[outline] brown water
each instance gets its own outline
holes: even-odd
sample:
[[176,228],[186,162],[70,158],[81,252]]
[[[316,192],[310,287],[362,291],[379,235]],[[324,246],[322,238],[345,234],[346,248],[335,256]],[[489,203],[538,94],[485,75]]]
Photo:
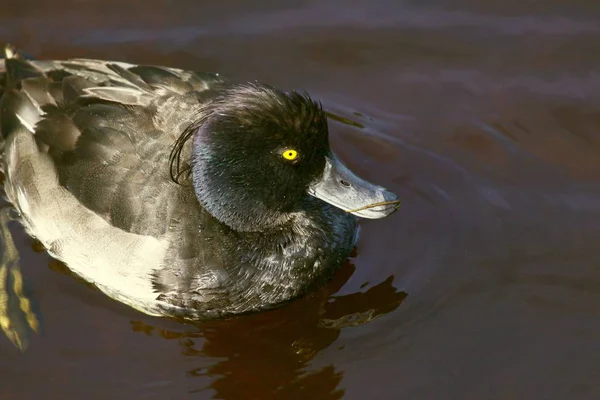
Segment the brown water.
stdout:
[[329,112],[356,123],[330,122],[333,149],[358,173],[397,192],[404,202],[398,214],[384,220],[365,222],[357,251],[327,290],[273,312],[193,326],[143,315],[115,302],[67,274],[44,253],[35,253],[19,225],[13,227],[32,297],[43,318],[43,330],[23,356],[0,336],[0,399],[122,399],[154,398],[165,399],[600,399],[600,4],[596,1],[437,0],[421,1],[271,1],[55,0],[50,2],[4,0],[0,14],[0,40],[7,40],[39,58],[92,57],[220,72],[237,80],[261,80],[287,89],[303,87],[323,102]]

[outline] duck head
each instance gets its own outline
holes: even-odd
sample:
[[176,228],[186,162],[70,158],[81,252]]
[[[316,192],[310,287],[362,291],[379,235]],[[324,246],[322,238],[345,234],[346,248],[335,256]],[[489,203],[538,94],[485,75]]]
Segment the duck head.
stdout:
[[305,94],[283,92],[266,85],[246,84],[225,89],[201,110],[198,120],[190,126],[178,141],[171,156],[172,166],[178,161],[185,141],[192,138],[191,169],[192,179],[196,194],[202,206],[221,222],[238,231],[261,231],[281,225],[308,204],[311,196],[358,217],[375,219],[391,215],[399,206],[396,195],[359,177],[343,164],[329,146],[327,119],[320,105]]

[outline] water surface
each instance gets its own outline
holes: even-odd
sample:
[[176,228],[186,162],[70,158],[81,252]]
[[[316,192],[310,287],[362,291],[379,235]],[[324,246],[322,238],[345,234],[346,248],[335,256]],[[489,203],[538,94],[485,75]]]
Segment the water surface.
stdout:
[[307,89],[335,118],[330,121],[332,147],[355,172],[398,193],[404,203],[398,213],[384,220],[364,222],[357,250],[327,289],[275,311],[197,326],[146,316],[117,303],[71,276],[45,253],[32,251],[32,242],[17,225],[13,229],[31,294],[42,316],[43,329],[23,356],[0,337],[0,399],[77,398],[366,399],[600,399],[600,5],[592,1],[439,0],[419,1],[198,1],[26,0],[3,5],[0,15],[0,37],[39,58],[89,57],[219,72],[237,81],[259,80],[287,89]]

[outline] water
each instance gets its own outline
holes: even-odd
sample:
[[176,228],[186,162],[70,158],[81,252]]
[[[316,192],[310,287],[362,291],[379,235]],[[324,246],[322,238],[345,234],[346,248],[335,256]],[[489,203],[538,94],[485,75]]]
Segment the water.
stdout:
[[216,2],[176,1],[56,0],[51,3],[21,1],[1,6],[0,36],[39,58],[92,57],[220,72],[238,81],[257,79],[284,88],[305,88],[336,117],[330,121],[332,147],[355,172],[400,194],[403,204],[399,212],[386,220],[364,222],[358,249],[328,289],[273,312],[195,326],[146,316],[113,301],[68,274],[45,254],[32,251],[32,242],[17,225],[13,227],[25,275],[43,319],[43,330],[23,356],[0,337],[0,399],[60,398],[387,399],[600,399],[600,50],[600,5],[590,1],[474,1],[458,0],[341,2],[298,1]]

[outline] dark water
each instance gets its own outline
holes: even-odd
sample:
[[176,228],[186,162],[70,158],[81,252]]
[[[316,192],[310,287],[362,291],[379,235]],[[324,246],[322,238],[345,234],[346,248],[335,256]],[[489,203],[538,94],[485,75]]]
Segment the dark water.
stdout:
[[94,57],[220,72],[237,80],[260,80],[285,88],[304,88],[321,100],[329,111],[356,123],[330,122],[333,149],[358,173],[397,192],[404,202],[399,212],[386,220],[365,222],[357,251],[327,290],[273,312],[195,326],[146,316],[115,302],[67,274],[44,253],[32,252],[32,243],[17,225],[13,227],[27,280],[43,319],[43,330],[23,356],[0,337],[0,399],[77,398],[372,399],[600,399],[600,5],[597,1],[457,0],[401,1],[179,1],[55,0],[51,2],[4,0],[0,14],[0,40],[7,40],[39,58]]

